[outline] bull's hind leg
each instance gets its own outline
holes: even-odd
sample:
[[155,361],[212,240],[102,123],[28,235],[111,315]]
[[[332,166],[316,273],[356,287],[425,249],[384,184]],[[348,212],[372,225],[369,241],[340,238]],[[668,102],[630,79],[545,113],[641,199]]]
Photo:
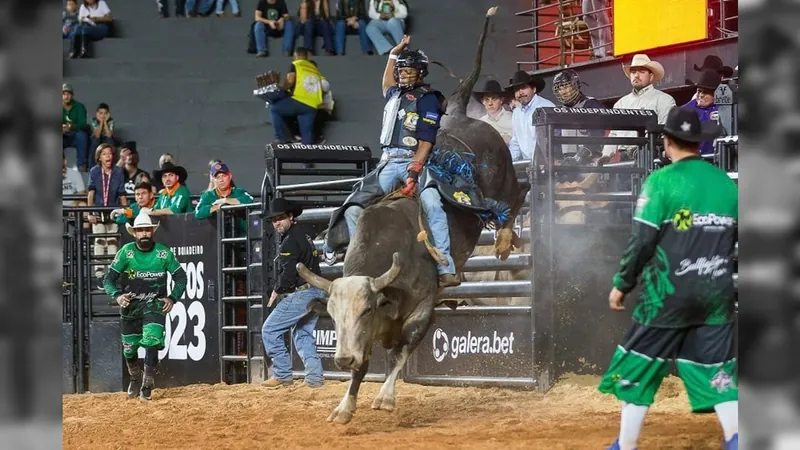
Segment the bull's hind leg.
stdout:
[[497,233],[495,244],[495,256],[501,260],[505,261],[511,253],[513,247],[521,248],[521,243],[520,238],[513,231],[514,220],[520,212],[530,189],[530,183],[519,183],[520,189],[514,203],[510,209],[510,218]]
[[326,421],[342,424],[349,423],[355,412],[357,404],[357,398],[360,386],[368,370],[369,360],[364,362],[359,370],[351,372],[351,379],[346,393],[339,404],[328,417]]
[[[430,324],[432,312],[430,309],[425,311],[416,313],[407,320],[403,327],[400,343],[390,350],[389,357],[390,371],[377,396],[372,403],[372,408],[393,412],[396,402],[396,394],[395,389],[397,379],[409,356],[424,337]],[[420,302],[420,305],[430,304],[431,300]]]

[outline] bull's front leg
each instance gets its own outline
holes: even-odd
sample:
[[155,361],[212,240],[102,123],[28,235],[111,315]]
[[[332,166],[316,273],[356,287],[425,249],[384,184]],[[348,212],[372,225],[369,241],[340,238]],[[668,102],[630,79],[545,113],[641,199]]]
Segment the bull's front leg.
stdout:
[[505,261],[511,253],[513,247],[521,248],[521,240],[513,231],[514,220],[520,212],[530,189],[530,183],[520,183],[520,189],[517,194],[514,204],[510,207],[510,218],[497,233],[495,244],[495,256],[501,260]]
[[346,393],[339,404],[328,417],[326,421],[341,424],[349,423],[356,411],[357,403],[357,398],[360,386],[368,370],[369,360],[366,360],[358,370],[351,372],[351,379]]
[[[390,371],[377,396],[372,403],[372,408],[393,412],[396,404],[396,395],[395,388],[398,377],[408,358],[424,337],[430,324],[432,313],[432,308],[425,308],[427,309],[414,314],[404,323],[400,342],[389,352],[389,357]],[[421,302],[420,306],[433,303],[432,299]]]

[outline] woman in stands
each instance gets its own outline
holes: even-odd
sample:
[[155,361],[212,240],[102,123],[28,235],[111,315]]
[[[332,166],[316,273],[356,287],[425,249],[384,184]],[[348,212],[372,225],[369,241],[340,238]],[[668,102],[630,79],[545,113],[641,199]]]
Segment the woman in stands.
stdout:
[[88,56],[88,51],[87,46],[89,40],[96,41],[101,40],[109,35],[109,27],[113,19],[110,9],[104,0],[83,0],[78,15],[79,24],[72,38],[72,45],[70,58],[83,58]]

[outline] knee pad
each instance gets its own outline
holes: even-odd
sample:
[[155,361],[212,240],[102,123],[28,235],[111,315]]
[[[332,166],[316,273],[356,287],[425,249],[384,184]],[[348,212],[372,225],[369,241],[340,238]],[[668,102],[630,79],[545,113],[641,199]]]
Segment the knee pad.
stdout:
[[114,243],[110,242],[106,247],[106,251],[108,255],[116,255],[118,249],[116,241],[112,242]]

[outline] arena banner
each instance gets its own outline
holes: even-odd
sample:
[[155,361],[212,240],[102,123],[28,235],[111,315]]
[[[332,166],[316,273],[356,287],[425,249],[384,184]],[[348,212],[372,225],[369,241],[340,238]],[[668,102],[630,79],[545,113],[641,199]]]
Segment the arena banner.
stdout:
[[[184,294],[169,314],[166,324],[165,348],[158,353],[160,363],[158,369],[157,386],[164,387],[180,386],[196,383],[215,383],[220,382],[218,337],[219,333],[219,308],[216,300],[217,272],[217,240],[216,221],[205,220],[201,221],[195,220],[191,214],[176,215],[160,217],[160,226],[155,235],[155,240],[171,248],[187,275],[187,286]],[[133,239],[127,232],[123,232],[123,242],[129,242]],[[172,290],[173,282],[169,276],[168,293]],[[145,351],[140,348],[139,357],[144,359]],[[120,354],[120,363],[125,363]]]
[[[333,320],[328,316],[322,316],[318,321],[314,333],[317,350],[323,366],[325,379],[348,379],[350,376],[350,372],[342,370],[335,366],[334,357],[336,347],[337,337]],[[368,372],[365,378],[369,381],[380,381],[385,379],[386,372],[387,356],[386,351],[377,344],[373,346]],[[293,371],[298,375],[302,374],[304,370],[302,361],[294,348],[293,342],[292,345],[292,363]]]
[[708,19],[707,0],[679,0],[647,2],[648,7],[642,9],[641,2],[634,0],[614,0],[613,5],[613,52],[615,56],[619,56],[641,52],[651,53],[647,50],[707,39],[708,34]]
[[509,306],[504,307],[474,307],[460,308],[455,311],[440,308],[436,310],[434,320],[422,342],[409,358],[404,379],[411,382],[436,382],[449,385],[448,379],[453,380],[453,384],[470,384],[471,377],[477,385],[492,380],[492,384],[528,384],[533,374],[530,306]]

